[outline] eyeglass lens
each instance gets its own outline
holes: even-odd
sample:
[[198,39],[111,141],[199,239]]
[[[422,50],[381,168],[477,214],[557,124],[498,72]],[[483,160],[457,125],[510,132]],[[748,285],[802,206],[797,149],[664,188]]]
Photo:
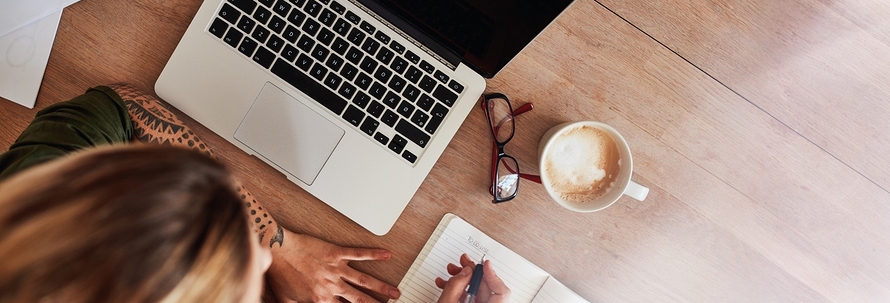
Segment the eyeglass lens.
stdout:
[[493,186],[493,194],[498,201],[507,200],[515,196],[518,189],[519,178],[518,171],[518,163],[511,157],[501,157],[498,162],[497,167],[497,172],[495,184]]
[[514,123],[511,106],[506,99],[500,98],[493,98],[488,101],[489,121],[496,141],[499,143],[504,143],[511,138],[514,130]]

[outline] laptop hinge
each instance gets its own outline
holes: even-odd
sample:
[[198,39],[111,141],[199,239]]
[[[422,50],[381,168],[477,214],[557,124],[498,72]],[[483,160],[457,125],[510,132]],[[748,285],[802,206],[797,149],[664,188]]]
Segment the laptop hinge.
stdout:
[[[405,39],[422,50],[447,67],[452,70],[456,70],[457,65],[462,62],[462,57],[456,54],[446,47],[442,45],[409,23],[404,21],[394,14],[390,12],[384,6],[372,1],[365,0],[369,5],[374,6],[378,11],[385,12],[392,17],[398,19],[402,25],[412,30],[414,35],[421,36],[425,41],[422,43],[396,26],[363,3],[358,0],[347,0],[367,13]],[[436,51],[426,46],[427,44],[436,49]],[[440,53],[445,55],[444,57]]]

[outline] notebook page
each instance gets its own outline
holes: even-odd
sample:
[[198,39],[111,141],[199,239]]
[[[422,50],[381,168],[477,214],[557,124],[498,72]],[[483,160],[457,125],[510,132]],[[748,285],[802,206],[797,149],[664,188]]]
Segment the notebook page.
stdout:
[[402,295],[399,300],[389,302],[418,303],[436,302],[442,291],[436,286],[434,281],[437,276],[447,280],[450,276],[446,270],[446,264],[451,263],[458,264],[460,255],[465,252],[472,259],[479,261],[485,254],[485,259],[491,260],[494,268],[498,275],[512,291],[511,302],[522,303],[530,303],[549,276],[546,272],[483,233],[460,218],[455,216],[450,221],[429,252],[424,256],[424,252],[421,253],[412,268],[399,285]]
[[540,290],[532,303],[591,303],[584,299],[558,281],[554,278],[550,277]]

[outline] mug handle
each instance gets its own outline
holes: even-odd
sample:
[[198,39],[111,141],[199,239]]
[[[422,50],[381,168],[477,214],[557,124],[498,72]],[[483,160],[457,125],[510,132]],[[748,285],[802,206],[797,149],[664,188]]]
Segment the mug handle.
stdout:
[[631,180],[628,184],[625,190],[624,194],[629,196],[639,201],[643,201],[647,196],[649,192],[649,189]]

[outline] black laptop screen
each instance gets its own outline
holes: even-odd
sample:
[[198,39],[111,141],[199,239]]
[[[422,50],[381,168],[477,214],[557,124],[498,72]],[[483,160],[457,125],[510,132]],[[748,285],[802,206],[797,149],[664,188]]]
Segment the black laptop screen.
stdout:
[[501,69],[514,57],[571,3],[572,0],[394,0],[372,0],[387,8],[462,59],[466,63],[486,77],[491,77]]

